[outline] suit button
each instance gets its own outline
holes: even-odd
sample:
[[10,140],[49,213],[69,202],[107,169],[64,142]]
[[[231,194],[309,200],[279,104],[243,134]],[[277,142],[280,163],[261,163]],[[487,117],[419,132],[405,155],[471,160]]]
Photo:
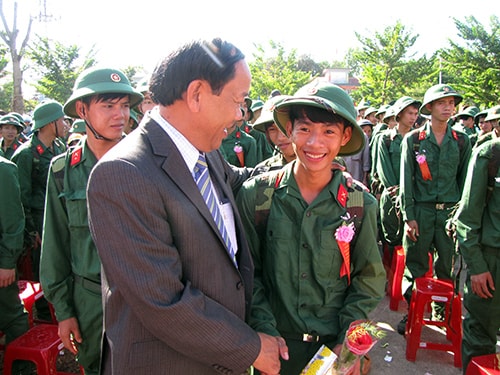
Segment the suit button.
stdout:
[[242,288],[243,286],[243,285],[242,281],[238,281],[240,282],[237,282],[236,287],[238,290]]

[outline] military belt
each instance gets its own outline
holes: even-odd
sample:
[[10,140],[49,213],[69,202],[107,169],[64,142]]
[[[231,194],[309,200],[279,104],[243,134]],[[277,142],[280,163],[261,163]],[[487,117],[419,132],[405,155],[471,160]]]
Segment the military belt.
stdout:
[[416,204],[423,207],[432,208],[439,211],[440,211],[449,209],[456,205],[456,203],[451,203],[431,202],[419,202]]
[[77,283],[84,287],[86,289],[95,293],[101,293],[101,283],[88,279],[78,275],[74,274],[73,276],[75,283]]
[[307,333],[288,333],[282,332],[281,334],[283,338],[291,340],[293,340],[312,343],[313,342],[323,342],[332,341],[336,339],[336,335],[328,335],[320,336]]

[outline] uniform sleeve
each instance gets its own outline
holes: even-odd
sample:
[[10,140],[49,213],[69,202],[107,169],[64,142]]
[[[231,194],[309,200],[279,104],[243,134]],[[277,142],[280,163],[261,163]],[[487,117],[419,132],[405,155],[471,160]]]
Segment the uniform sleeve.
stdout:
[[386,275],[377,244],[377,200],[370,194],[365,192],[364,199],[364,208],[362,224],[354,247],[351,251],[352,263],[351,284],[348,289],[343,308],[339,312],[339,319],[341,330],[338,337],[341,343],[350,324],[354,321],[360,319],[367,319],[370,312],[374,310],[385,294]]
[[[48,177],[44,219],[44,230],[42,238],[42,246],[40,272],[40,279],[45,296],[53,305],[56,312],[57,319],[61,321],[75,316],[75,312],[73,308],[73,290],[71,260],[70,247],[71,249],[68,218],[64,203],[64,198],[60,197],[61,192],[56,183],[56,179],[53,172],[53,163],[49,170]],[[55,159],[61,162],[61,159]]]
[[7,269],[12,269],[16,267],[17,260],[23,248],[24,228],[25,220],[21,201],[17,170],[16,165],[9,163],[0,163],[0,173],[1,177],[0,192],[0,268]]
[[468,136],[464,134],[464,143],[463,148],[460,153],[460,159],[457,177],[458,179],[457,181],[460,191],[463,191],[465,181],[467,177],[468,167],[471,156],[471,152],[472,148],[470,140]]
[[413,183],[415,172],[415,165],[413,151],[413,146],[411,132],[403,138],[402,147],[400,173],[400,187],[401,211],[405,222],[413,220],[416,218],[414,208],[414,188]]
[[384,187],[389,187],[399,185],[399,176],[396,176],[393,170],[389,150],[386,144],[386,140],[389,135],[382,134],[378,137],[377,146],[378,151],[377,166],[377,170],[381,181]]
[[23,148],[19,153],[15,153],[12,159],[16,164],[18,168],[19,182],[21,193],[21,198],[24,209],[26,220],[26,232],[32,232],[36,230],[31,213],[32,182],[31,178],[33,167],[33,158],[31,149],[27,148]]
[[254,264],[254,287],[249,320],[249,325],[257,331],[276,336],[281,336],[276,327],[276,321],[265,292],[265,288],[263,282],[263,259],[262,255],[264,239],[261,238],[256,228],[255,217],[255,212],[257,185],[254,179],[250,179],[244,184],[237,197],[237,203],[239,211],[249,244]]
[[480,241],[482,224],[483,212],[485,205],[487,191],[488,169],[488,159],[480,156],[480,152],[474,152],[469,164],[465,185],[456,215],[454,220],[456,225],[456,232],[460,250],[464,260],[468,267],[470,273],[474,275],[488,271],[487,263],[482,255]]

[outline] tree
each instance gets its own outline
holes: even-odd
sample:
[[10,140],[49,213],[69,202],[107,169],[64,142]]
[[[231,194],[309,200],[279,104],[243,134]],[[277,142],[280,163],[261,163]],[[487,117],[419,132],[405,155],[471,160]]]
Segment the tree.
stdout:
[[292,95],[301,87],[311,80],[315,75],[311,72],[299,70],[298,60],[296,56],[296,50],[293,50],[287,55],[283,47],[278,43],[270,41],[270,45],[276,56],[271,58],[266,58],[266,51],[261,45],[255,45],[257,51],[253,54],[255,61],[249,63],[252,75],[251,98],[260,98],[266,101],[273,89],[279,89],[282,94]]
[[404,25],[398,20],[395,25],[386,27],[383,32],[375,32],[374,36],[368,37],[355,33],[356,37],[362,45],[362,49],[351,49],[346,59],[353,72],[360,75],[360,88],[352,93],[355,99],[365,98],[374,103],[384,104],[404,95],[410,95],[416,91],[422,80],[431,76],[435,65],[435,59],[423,57],[417,60],[413,60],[413,55],[408,54],[419,35],[412,35],[411,30],[407,31]]
[[93,48],[85,55],[80,65],[77,65],[80,54],[80,49],[77,45],[65,46],[56,41],[49,40],[48,38],[37,36],[37,41],[27,50],[27,55],[34,63],[33,70],[38,73],[41,78],[34,85],[38,92],[46,97],[53,99],[63,104],[71,95],[74,83],[79,74],[85,69],[95,64],[95,53]]
[[456,77],[450,84],[462,92],[466,101],[489,107],[499,103],[500,93],[499,83],[500,79],[500,22],[497,16],[490,16],[490,32],[473,17],[465,17],[465,21],[454,19],[455,25],[462,43],[449,40],[450,46],[440,52],[444,71],[448,74]]
[[0,17],[1,17],[4,29],[0,32],[0,36],[7,45],[10,52],[13,72],[13,85],[12,110],[19,113],[24,113],[24,101],[22,91],[22,86],[23,72],[21,68],[21,61],[25,53],[26,47],[29,40],[33,18],[30,17],[26,33],[19,50],[17,46],[17,39],[19,35],[19,31],[17,27],[17,1],[14,2],[13,25],[11,30],[8,24],[3,9],[3,0],[0,0]]

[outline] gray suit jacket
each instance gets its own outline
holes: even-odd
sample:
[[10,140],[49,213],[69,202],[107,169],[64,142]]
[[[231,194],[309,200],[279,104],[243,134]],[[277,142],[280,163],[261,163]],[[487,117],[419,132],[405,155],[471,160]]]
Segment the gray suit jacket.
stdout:
[[151,118],[144,123],[99,160],[90,177],[88,189],[89,223],[103,266],[104,335],[103,346],[103,374],[231,374],[240,374],[254,362],[260,349],[259,337],[244,321],[249,309],[253,284],[253,265],[233,195],[232,188],[238,188],[247,176],[247,170],[232,170],[218,151],[206,154],[213,182],[220,187],[233,206],[238,243],[238,270],[234,265],[193,178],[177,148],[163,129]]

